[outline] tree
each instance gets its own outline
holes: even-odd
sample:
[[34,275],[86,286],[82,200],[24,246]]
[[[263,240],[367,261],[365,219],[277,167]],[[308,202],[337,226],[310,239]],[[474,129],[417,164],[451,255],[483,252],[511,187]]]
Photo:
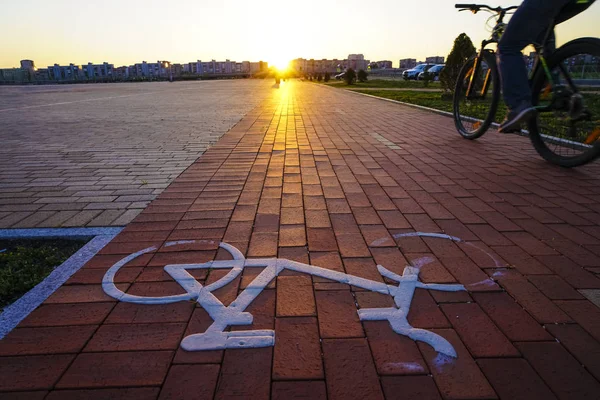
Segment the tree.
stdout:
[[329,72],[325,72],[324,77],[324,82],[328,82],[330,79],[330,74]]
[[456,81],[461,68],[468,59],[476,53],[476,50],[470,38],[464,33],[462,33],[455,39],[453,47],[447,58],[445,66],[440,74],[440,82],[444,91],[453,93],[456,85]]
[[361,69],[358,71],[357,78],[359,82],[363,82],[367,81],[367,72],[362,69]]
[[345,81],[347,85],[352,85],[354,82],[356,78],[356,74],[354,70],[352,68],[348,68],[345,73],[344,76],[344,81]]

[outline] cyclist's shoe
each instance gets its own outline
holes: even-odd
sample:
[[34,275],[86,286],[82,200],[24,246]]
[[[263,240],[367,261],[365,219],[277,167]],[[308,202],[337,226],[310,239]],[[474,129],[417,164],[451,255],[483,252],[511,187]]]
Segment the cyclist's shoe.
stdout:
[[518,107],[508,112],[504,120],[501,124],[498,130],[501,133],[511,133],[520,132],[521,126],[523,123],[527,122],[536,115],[537,111],[530,103],[526,103],[524,102]]

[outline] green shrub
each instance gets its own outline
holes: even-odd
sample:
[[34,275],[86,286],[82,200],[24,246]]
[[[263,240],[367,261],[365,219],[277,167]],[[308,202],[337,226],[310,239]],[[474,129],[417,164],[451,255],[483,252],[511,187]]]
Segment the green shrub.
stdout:
[[367,72],[362,69],[361,68],[358,72],[357,77],[358,81],[361,82],[366,82],[367,80]]
[[352,68],[348,68],[345,73],[344,77],[344,81],[345,81],[347,85],[351,85],[355,82],[356,78],[356,73]]
[[455,88],[457,78],[461,68],[468,59],[476,53],[476,50],[470,38],[464,33],[462,33],[455,39],[453,47],[447,58],[447,60],[444,68],[440,74],[440,82],[443,89],[448,92],[453,92]]
[[328,82],[329,81],[331,77],[329,72],[325,72],[324,77],[324,82]]

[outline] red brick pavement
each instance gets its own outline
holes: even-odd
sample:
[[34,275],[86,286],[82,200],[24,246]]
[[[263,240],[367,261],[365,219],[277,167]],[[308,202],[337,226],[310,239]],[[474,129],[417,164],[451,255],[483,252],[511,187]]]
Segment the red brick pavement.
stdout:
[[[525,138],[500,136],[493,132],[475,142],[461,140],[447,117],[306,83],[287,83],[263,105],[255,109],[182,174],[110,244],[0,342],[0,398],[57,399],[226,399],[230,398],[275,399],[467,399],[599,399],[600,392],[600,309],[577,290],[600,289],[600,189],[597,164],[569,171],[543,163]],[[246,257],[282,257],[382,282],[377,263],[399,274],[408,263],[428,256],[431,262],[420,269],[424,282],[463,283],[470,291],[454,293],[417,290],[408,317],[413,326],[434,331],[453,343],[459,358],[446,361],[428,345],[394,333],[387,322],[359,321],[356,307],[391,307],[392,298],[321,278],[284,271],[247,309],[255,316],[250,328],[236,326],[232,329],[275,329],[276,346],[258,349],[187,352],[178,347],[184,335],[203,332],[212,321],[204,309],[189,302],[153,306],[119,303],[103,293],[100,283],[105,270],[125,255],[155,245],[159,250],[135,259],[117,274],[117,286],[131,294],[158,296],[178,294],[183,290],[161,268],[168,263],[186,263],[228,258],[228,254],[216,246],[220,240],[237,247]],[[242,276],[214,293],[228,305],[259,271],[246,269]],[[418,230],[456,235],[469,244],[431,238],[392,236]],[[200,283],[211,283],[223,276],[223,270],[193,271]],[[197,241],[165,248],[165,241]]]

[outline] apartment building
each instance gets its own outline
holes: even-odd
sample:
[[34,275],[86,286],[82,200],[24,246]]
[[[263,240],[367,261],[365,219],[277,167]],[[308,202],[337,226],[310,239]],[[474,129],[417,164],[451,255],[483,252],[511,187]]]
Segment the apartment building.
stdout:
[[442,56],[429,56],[431,57],[426,57],[425,62],[425,63],[430,64],[444,64],[444,62],[445,58]]
[[410,58],[406,59],[400,59],[399,62],[399,68],[402,69],[410,69],[416,67],[417,63],[417,60],[415,59]]

